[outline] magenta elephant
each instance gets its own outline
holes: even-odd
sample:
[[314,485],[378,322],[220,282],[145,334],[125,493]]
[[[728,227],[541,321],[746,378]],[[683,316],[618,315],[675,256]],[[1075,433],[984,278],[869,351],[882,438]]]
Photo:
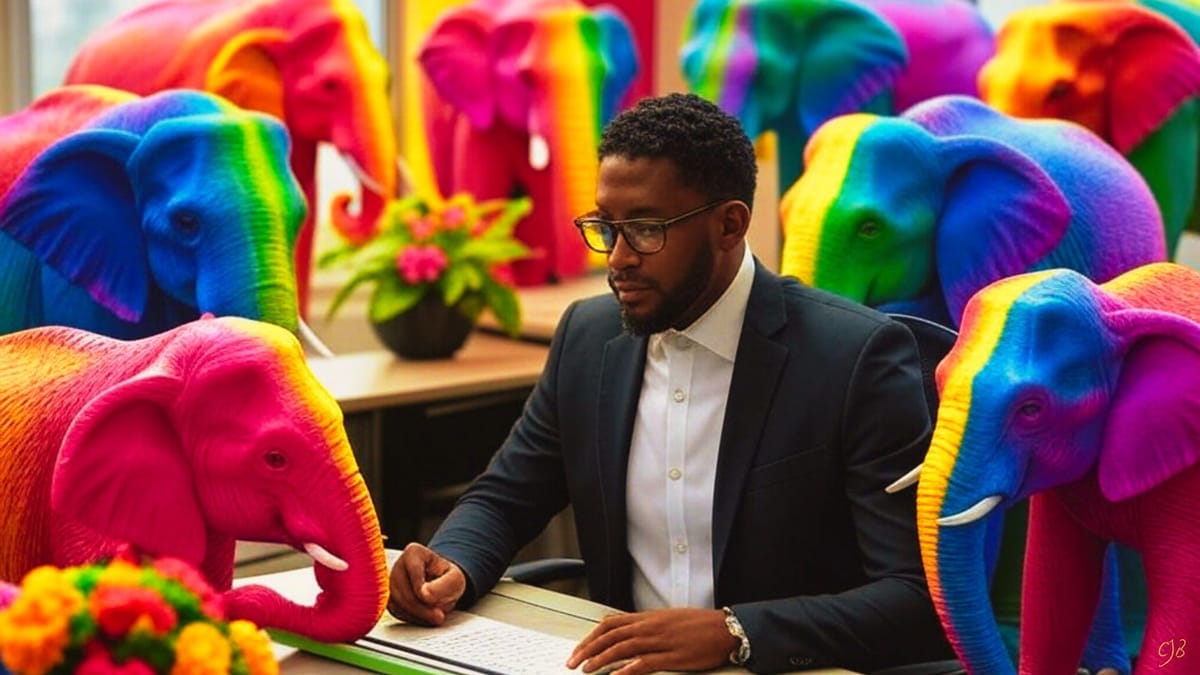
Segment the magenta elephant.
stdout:
[[532,199],[533,210],[517,227],[514,234],[534,251],[531,257],[513,263],[516,283],[533,286],[574,276],[586,270],[587,252],[572,224],[573,218],[593,208],[599,134],[603,125],[610,119],[637,72],[637,55],[629,25],[616,11],[608,8],[588,9],[576,0],[479,0],[444,13],[424,41],[419,58],[427,80],[425,119],[436,179],[442,194],[466,191],[481,200],[526,195]]
[[989,516],[1031,495],[1021,611],[1020,672],[1035,675],[1074,675],[1080,660],[1100,590],[1102,561],[1109,541],[1120,542],[1142,553],[1150,604],[1136,673],[1196,673],[1200,665],[1195,632],[1200,625],[1200,595],[1196,591],[1200,552],[1194,524],[1200,515],[1200,357],[1200,273],[1169,263],[1156,263],[1134,269],[1100,286],[1076,272],[1059,269],[1011,277],[984,288],[968,304],[957,343],[937,371],[941,402],[931,447],[921,469],[917,500],[918,531],[931,594],[948,635],[970,673],[1013,672],[990,611],[982,562],[983,530]]
[[[222,595],[229,616],[327,641],[357,640],[374,626],[387,599],[386,566],[378,520],[345,434],[338,405],[309,372],[298,341],[287,331],[271,324],[231,317],[196,321],[139,341],[121,341],[66,327],[37,328],[0,337],[0,542],[0,580],[16,581],[38,564],[77,565],[113,554],[125,544],[144,554],[177,557],[197,567]],[[313,607],[300,606],[259,585],[230,590],[236,539],[286,543],[311,555],[321,594]]]

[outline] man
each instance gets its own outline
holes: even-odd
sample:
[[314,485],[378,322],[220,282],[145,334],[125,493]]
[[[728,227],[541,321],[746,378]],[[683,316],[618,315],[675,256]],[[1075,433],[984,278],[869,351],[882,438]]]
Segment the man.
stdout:
[[621,675],[666,670],[708,670],[732,661],[763,672],[834,665],[862,669],[943,657],[947,649],[926,590],[915,533],[913,491],[888,496],[883,488],[921,460],[931,434],[915,343],[906,328],[869,309],[772,274],[754,260],[745,242],[757,172],[752,147],[737,121],[698,96],[676,94],[643,101],[611,122],[601,142],[596,212],[575,220],[588,246],[607,253],[612,295],[588,299],[568,307],[556,332],[546,367],[521,417],[483,475],[468,489],[427,547],[411,543],[392,569],[390,611],[401,619],[437,625],[455,607],[466,607],[492,588],[515,553],[569,503],[573,506],[592,599],[633,612],[608,617],[578,645],[566,666],[589,672],[622,661]]

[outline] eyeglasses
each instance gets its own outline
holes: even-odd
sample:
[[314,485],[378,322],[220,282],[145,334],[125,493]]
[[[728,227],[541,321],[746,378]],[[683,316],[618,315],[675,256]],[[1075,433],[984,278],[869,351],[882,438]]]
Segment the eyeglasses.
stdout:
[[629,246],[636,252],[643,255],[653,254],[662,250],[666,242],[666,228],[711,209],[729,200],[720,198],[672,218],[640,218],[621,220],[610,220],[593,216],[582,216],[574,220],[575,226],[579,229],[585,243],[591,250],[602,253],[611,253],[615,247],[618,234],[624,237]]

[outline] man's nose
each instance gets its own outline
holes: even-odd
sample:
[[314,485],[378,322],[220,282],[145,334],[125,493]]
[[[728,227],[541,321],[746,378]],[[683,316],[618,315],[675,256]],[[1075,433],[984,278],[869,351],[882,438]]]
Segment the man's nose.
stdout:
[[615,269],[622,269],[636,266],[640,261],[641,257],[628,242],[623,232],[619,233],[615,238],[613,249],[608,255],[608,267]]

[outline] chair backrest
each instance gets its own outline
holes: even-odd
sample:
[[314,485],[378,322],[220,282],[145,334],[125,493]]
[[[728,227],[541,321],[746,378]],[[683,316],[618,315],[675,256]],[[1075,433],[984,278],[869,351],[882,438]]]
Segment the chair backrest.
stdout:
[[937,366],[953,346],[957,338],[957,332],[950,328],[925,318],[899,313],[889,313],[889,317],[907,326],[914,336],[918,347],[926,399],[931,418],[936,418],[938,399],[935,376]]

